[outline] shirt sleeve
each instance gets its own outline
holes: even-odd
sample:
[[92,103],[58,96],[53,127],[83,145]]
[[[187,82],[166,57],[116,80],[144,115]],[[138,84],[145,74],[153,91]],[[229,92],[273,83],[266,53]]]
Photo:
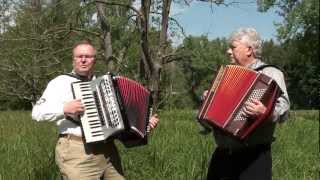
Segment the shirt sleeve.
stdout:
[[272,68],[264,68],[266,69],[262,72],[264,73],[270,77],[274,79],[280,88],[282,92],[280,96],[276,101],[275,107],[272,115],[271,116],[272,121],[275,122],[283,122],[288,119],[289,112],[290,106],[289,96],[288,95],[286,86],[283,73],[279,70],[271,67]]
[[64,93],[61,93],[62,85],[58,80],[54,79],[55,80],[50,81],[41,97],[36,103],[33,107],[32,112],[32,118],[37,121],[57,121],[62,119],[65,117],[64,114],[63,109],[64,103],[64,99],[63,97]]

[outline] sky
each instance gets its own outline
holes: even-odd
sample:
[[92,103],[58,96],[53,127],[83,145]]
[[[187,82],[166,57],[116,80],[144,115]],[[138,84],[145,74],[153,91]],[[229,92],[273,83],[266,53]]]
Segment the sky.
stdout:
[[[228,37],[232,32],[240,27],[253,27],[257,29],[263,39],[266,40],[272,39],[276,40],[276,26],[273,24],[282,22],[282,18],[276,14],[274,9],[270,9],[267,13],[261,13],[257,11],[256,0],[239,0],[240,3],[230,5],[227,7],[223,5],[217,6],[215,5],[213,6],[209,3],[193,1],[189,6],[182,6],[178,4],[173,3],[170,16],[178,21],[183,28],[186,35],[195,35],[193,36],[207,35],[209,39],[212,39],[220,37]],[[182,38],[178,39],[174,39],[175,43],[180,43]]]

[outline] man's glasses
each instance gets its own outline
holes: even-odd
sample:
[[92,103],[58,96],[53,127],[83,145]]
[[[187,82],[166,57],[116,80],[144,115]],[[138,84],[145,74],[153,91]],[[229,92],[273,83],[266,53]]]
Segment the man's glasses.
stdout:
[[79,55],[74,57],[77,59],[84,59],[82,58],[88,59],[92,59],[96,56],[92,55]]

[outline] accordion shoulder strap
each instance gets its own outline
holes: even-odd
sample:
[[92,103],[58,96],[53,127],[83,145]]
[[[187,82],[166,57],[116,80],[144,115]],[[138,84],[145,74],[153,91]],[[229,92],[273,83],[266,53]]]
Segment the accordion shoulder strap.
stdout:
[[65,119],[70,121],[75,124],[79,126],[81,125],[80,120],[76,120],[69,116],[66,116]]
[[90,81],[92,79],[89,79],[83,76],[77,75],[79,74],[71,73],[64,73],[66,74],[62,74],[64,75],[72,77],[84,82],[86,81]]
[[275,65],[269,64],[265,64],[263,65],[262,65],[254,69],[256,71],[260,71],[264,69],[264,68],[271,67],[275,68],[281,71],[282,72],[284,71],[279,67]]
[[[264,69],[265,68],[269,67],[273,67],[273,68],[277,69],[283,73],[285,77],[287,77],[285,73],[285,71],[281,70],[283,69],[278,66],[269,64],[265,64],[263,65],[262,65],[254,69],[256,71],[260,71]],[[282,93],[283,93],[282,89],[281,92]]]

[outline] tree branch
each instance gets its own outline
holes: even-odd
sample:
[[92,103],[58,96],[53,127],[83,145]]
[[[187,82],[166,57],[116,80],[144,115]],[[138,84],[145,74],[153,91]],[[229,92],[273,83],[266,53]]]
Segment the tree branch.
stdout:
[[132,6],[128,4],[126,4],[115,2],[109,2],[101,0],[96,0],[93,2],[100,3],[108,5],[115,5],[124,7],[128,8],[132,10],[141,17],[142,17],[142,15],[139,10]]

